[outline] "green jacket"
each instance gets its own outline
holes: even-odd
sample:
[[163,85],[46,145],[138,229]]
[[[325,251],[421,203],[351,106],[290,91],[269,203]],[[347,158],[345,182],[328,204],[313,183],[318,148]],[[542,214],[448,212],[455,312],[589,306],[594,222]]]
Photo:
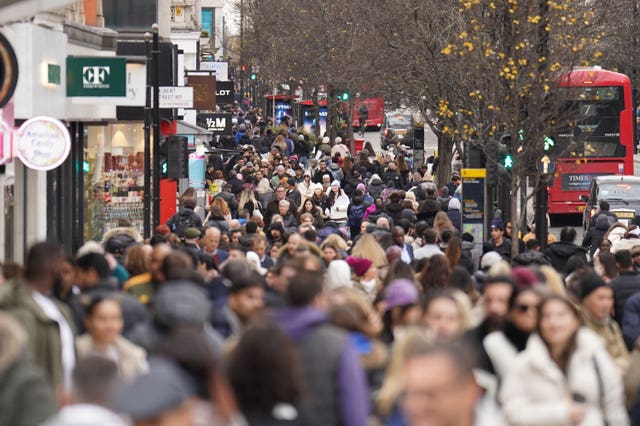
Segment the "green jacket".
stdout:
[[[29,353],[32,361],[43,370],[50,384],[55,388],[63,382],[62,354],[62,347],[59,328],[57,322],[49,318],[32,297],[24,281],[20,280],[13,280],[0,286],[0,308],[9,312],[17,319],[24,328],[29,338]],[[58,301],[53,301],[66,318],[69,325],[75,333],[74,323],[68,308]]]

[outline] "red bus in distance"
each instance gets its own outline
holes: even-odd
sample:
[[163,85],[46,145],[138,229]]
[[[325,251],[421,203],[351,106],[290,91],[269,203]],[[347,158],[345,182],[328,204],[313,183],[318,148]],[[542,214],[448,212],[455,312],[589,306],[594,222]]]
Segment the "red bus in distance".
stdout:
[[581,195],[587,195],[591,181],[595,176],[610,175],[634,175],[634,131],[635,122],[630,79],[626,75],[594,67],[576,69],[569,73],[562,75],[559,89],[564,105],[562,116],[573,121],[573,126],[568,125],[554,134],[546,148],[555,160],[555,169],[552,182],[549,187],[548,214],[581,214],[585,207],[585,203],[579,199]]

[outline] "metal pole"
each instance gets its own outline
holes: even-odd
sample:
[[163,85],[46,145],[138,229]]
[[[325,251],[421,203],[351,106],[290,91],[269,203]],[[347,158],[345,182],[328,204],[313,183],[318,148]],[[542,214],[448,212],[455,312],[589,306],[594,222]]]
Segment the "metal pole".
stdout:
[[159,43],[158,24],[153,24],[152,28],[153,32],[153,39],[152,58],[153,68],[152,72],[153,90],[153,177],[153,226],[154,230],[159,225],[160,215],[160,169],[159,160],[160,126],[159,103]]
[[151,144],[151,125],[150,121],[151,117],[151,71],[150,42],[152,38],[151,33],[147,32],[144,34],[145,42],[146,72],[145,107],[144,108],[144,187],[143,210],[143,235],[145,239],[151,236]]
[[539,241],[541,249],[544,249],[547,245],[548,232],[547,215],[547,208],[548,198],[547,185],[549,180],[548,175],[542,174],[539,179],[536,194],[536,200],[535,207],[536,205],[535,218],[536,225],[535,232],[536,238]]

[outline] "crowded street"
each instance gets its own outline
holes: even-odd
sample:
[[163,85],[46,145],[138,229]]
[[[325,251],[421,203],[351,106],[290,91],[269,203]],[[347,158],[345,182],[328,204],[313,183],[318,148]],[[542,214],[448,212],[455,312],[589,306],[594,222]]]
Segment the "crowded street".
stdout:
[[[0,0],[0,426],[640,426],[640,108],[634,104],[640,82],[629,44],[606,34],[640,34],[624,19],[607,21],[598,6],[568,0],[534,5],[518,0],[492,2],[428,0],[422,9],[405,0],[394,0],[373,10],[366,3],[199,0]],[[611,15],[629,15],[632,7],[622,0]]]

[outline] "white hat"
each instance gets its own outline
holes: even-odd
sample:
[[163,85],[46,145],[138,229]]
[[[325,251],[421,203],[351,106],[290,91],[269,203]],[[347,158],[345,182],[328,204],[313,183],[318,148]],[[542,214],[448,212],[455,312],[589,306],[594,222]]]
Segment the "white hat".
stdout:
[[327,144],[330,142],[330,138],[326,136],[324,138],[323,136],[322,143]]
[[480,268],[483,269],[487,269],[491,267],[495,264],[502,260],[502,256],[498,253],[494,251],[489,251],[482,256],[480,264]]
[[342,142],[342,138],[338,136],[338,137],[335,138],[335,143],[338,144]]

